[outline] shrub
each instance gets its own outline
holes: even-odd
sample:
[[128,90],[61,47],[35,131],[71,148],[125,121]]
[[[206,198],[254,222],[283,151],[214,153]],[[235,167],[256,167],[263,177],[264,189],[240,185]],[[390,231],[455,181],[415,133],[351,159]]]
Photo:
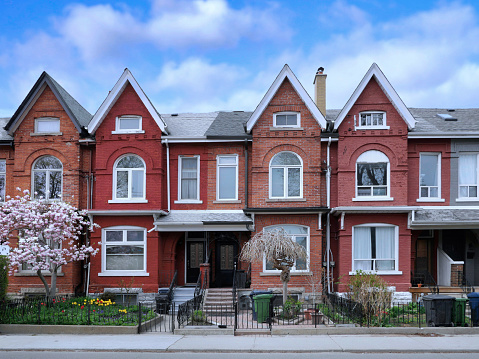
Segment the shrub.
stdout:
[[293,299],[295,298],[289,297],[288,298],[284,304],[283,309],[283,317],[286,319],[291,319],[295,317],[301,312],[301,309],[302,303],[298,300]]
[[105,291],[105,292],[100,295],[99,298],[101,300],[106,301],[111,300],[109,301],[114,302],[116,299],[117,295],[114,293]]
[[2,301],[7,298],[6,297],[7,290],[8,284],[8,260],[6,256],[0,256],[0,301]]

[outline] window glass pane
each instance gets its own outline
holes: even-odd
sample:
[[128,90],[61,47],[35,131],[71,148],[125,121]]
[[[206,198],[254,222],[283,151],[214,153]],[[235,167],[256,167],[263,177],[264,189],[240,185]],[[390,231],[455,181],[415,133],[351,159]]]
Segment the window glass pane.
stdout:
[[143,170],[137,171],[139,170],[133,170],[132,173],[132,193],[131,197],[134,198],[142,198],[144,193],[143,184],[144,186],[144,172]]
[[116,198],[128,198],[128,172],[126,171],[117,171],[117,175],[116,194]]
[[373,196],[386,196],[387,194],[387,188],[385,187],[373,187]]
[[356,227],[353,229],[354,239],[354,246],[353,251],[354,259],[368,259],[372,258],[371,232],[371,227]]
[[131,255],[139,254],[143,254],[144,247],[143,246],[123,245],[108,245],[106,248],[106,253],[107,255],[112,254],[133,254]]
[[438,186],[438,155],[421,155],[420,159],[421,161],[420,166],[421,170],[420,179],[420,186]]
[[0,175],[0,202],[4,201],[5,199],[5,175],[1,174]]
[[36,119],[36,132],[40,132],[51,133],[60,132],[60,123],[59,119],[55,119],[53,118],[51,119]]
[[297,234],[303,234],[307,235],[308,233],[308,227],[292,225],[283,225],[279,226],[269,227],[269,230],[272,230],[279,227],[284,229],[287,234],[292,234],[290,235]]
[[62,165],[60,161],[55,157],[51,156],[44,156],[35,162],[34,169],[62,169]]
[[[305,259],[299,259],[297,260],[296,261],[296,270],[306,270],[307,268],[307,263]],[[306,251],[307,249],[307,238],[305,237],[295,237],[297,243],[301,245]]]
[[182,172],[189,173],[195,173],[196,175],[197,165],[197,158],[182,158],[181,162],[182,166]]
[[387,185],[387,163],[357,163],[357,185]]
[[297,115],[295,114],[290,114],[286,116],[286,121],[288,126],[296,126],[297,124]]
[[358,196],[371,196],[371,188],[369,187],[358,187],[357,193],[358,191]]
[[439,197],[438,191],[438,187],[430,187],[430,197]]
[[119,118],[119,124],[120,130],[130,130],[128,129],[135,130],[139,130],[140,128],[140,118],[128,117],[121,117],[123,118]]
[[44,199],[46,198],[46,171],[34,171],[34,196],[35,198]]
[[219,167],[219,199],[232,199],[236,198],[236,167]]
[[6,171],[6,160],[0,160],[0,173],[5,173]]
[[354,263],[354,270],[359,270],[368,271],[373,270],[373,261],[371,260],[355,260]]
[[469,189],[469,197],[477,197],[477,186],[470,186]]
[[116,167],[119,168],[144,168],[144,165],[142,161],[139,157],[135,156],[124,156],[118,163]]
[[300,169],[298,168],[289,168],[288,171],[288,196],[293,197],[291,196],[296,196],[296,197],[300,196]]
[[276,115],[276,125],[279,126],[285,126],[286,124],[286,115]]
[[119,242],[123,241],[123,231],[119,230],[121,231],[106,231],[105,233],[107,242]]
[[197,180],[195,179],[182,179],[181,186],[181,198],[184,199],[197,199]]
[[236,165],[237,159],[237,157],[235,156],[220,156],[222,157],[218,157],[218,161],[220,165]]
[[394,270],[395,268],[395,261],[393,260],[377,260],[375,261],[376,265],[376,270]]
[[57,199],[61,198],[62,176],[62,172],[58,171],[49,171],[49,199]]
[[106,255],[106,270],[122,270],[129,271],[140,270],[144,270],[144,255],[125,255],[117,254],[115,255]]
[[289,165],[293,165],[300,166],[301,162],[297,155],[293,153],[289,152],[281,152],[275,156],[271,163],[271,165],[284,165],[282,166]]
[[429,197],[428,188],[429,187],[421,187],[421,197]]
[[127,233],[127,240],[128,242],[135,241],[144,241],[144,231],[138,231],[128,230]]
[[284,170],[281,168],[272,168],[272,196],[275,197],[283,197],[284,195]]
[[460,197],[468,197],[469,195],[469,190],[468,186],[461,186],[460,189]]

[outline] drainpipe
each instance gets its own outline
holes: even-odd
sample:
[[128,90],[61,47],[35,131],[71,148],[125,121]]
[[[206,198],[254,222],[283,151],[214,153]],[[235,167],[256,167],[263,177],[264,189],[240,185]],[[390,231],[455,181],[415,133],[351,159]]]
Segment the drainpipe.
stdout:
[[326,257],[327,265],[327,286],[328,294],[331,293],[330,267],[330,200],[331,182],[330,184],[331,178],[330,155],[331,136],[329,138],[327,148],[327,170],[326,174],[327,206],[328,210],[327,214],[326,223],[326,249],[327,253]]
[[245,139],[245,148],[244,152],[245,156],[245,207],[247,210],[248,206],[248,141],[249,140]]
[[170,191],[170,155],[168,139],[165,139],[165,143],[167,152],[167,208],[169,214],[171,206]]

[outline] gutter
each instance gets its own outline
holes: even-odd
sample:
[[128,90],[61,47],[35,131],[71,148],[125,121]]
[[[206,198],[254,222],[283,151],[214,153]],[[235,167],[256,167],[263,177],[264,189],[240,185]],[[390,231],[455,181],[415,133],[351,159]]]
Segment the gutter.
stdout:
[[167,210],[169,214],[171,207],[171,197],[170,188],[171,190],[170,183],[170,152],[168,139],[165,139],[164,144],[166,145],[167,153]]

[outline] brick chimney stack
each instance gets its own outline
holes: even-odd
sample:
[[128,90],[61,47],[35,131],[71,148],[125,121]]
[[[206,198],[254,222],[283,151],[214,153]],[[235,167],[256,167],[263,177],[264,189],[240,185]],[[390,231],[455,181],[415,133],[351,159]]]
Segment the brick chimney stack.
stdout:
[[323,73],[324,69],[323,67],[319,67],[316,74],[313,84],[315,85],[315,95],[314,99],[317,106],[325,118],[326,116],[326,79],[327,75]]

